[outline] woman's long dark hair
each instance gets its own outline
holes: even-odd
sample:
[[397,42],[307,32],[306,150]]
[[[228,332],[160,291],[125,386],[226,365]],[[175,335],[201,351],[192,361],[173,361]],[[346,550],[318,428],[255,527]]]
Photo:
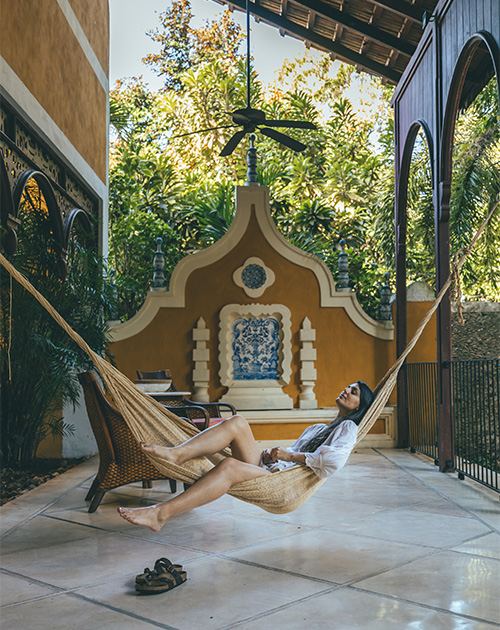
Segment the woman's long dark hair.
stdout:
[[303,452],[314,452],[332,433],[344,420],[352,420],[358,426],[374,399],[374,394],[368,385],[362,381],[356,381],[360,390],[360,403],[358,409],[344,416],[342,416],[328,425],[316,436],[311,439],[303,448]]

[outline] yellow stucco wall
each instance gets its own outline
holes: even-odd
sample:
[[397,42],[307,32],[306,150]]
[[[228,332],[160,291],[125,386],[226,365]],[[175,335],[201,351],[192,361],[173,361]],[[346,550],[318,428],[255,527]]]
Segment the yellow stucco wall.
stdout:
[[[0,43],[2,56],[51,118],[102,181],[106,183],[107,153],[107,95],[60,7],[56,0],[0,0]],[[107,0],[74,0],[71,4],[75,13],[81,20],[81,25],[101,64],[104,74],[108,76],[109,21]]]
[[72,8],[103,69],[108,75],[109,61],[109,13],[108,0],[69,0]]
[[[133,380],[137,369],[150,371],[169,367],[179,389],[192,390],[192,330],[199,318],[203,317],[210,332],[210,400],[218,400],[225,392],[219,381],[218,341],[219,329],[219,311],[227,304],[283,304],[291,310],[292,338],[292,381],[284,389],[298,407],[299,387],[299,332],[303,319],[307,316],[316,332],[317,359],[315,363],[318,376],[315,392],[319,408],[334,406],[337,395],[344,386],[360,378],[374,387],[395,360],[395,342],[376,338],[361,330],[349,317],[343,308],[320,307],[320,293],[317,278],[312,271],[287,260],[268,243],[253,214],[243,239],[233,249],[217,261],[191,273],[186,284],[185,308],[161,308],[148,326],[133,336],[113,344],[111,350],[115,356],[118,368]],[[252,256],[259,256],[276,275],[275,281],[260,298],[251,299],[232,281],[233,272]],[[431,322],[428,330],[413,352],[417,360],[435,360],[435,333]],[[408,303],[408,332],[413,333],[422,315],[428,307],[428,303]]]

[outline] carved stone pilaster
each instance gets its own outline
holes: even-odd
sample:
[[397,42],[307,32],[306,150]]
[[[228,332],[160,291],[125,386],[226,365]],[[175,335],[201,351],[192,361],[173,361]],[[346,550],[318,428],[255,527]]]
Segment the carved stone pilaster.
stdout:
[[196,343],[192,353],[194,365],[193,376],[194,389],[192,399],[199,402],[210,402],[208,391],[209,381],[209,374],[208,363],[210,356],[207,345],[210,335],[210,331],[206,327],[204,319],[200,317],[195,328],[193,330],[193,341]]
[[300,384],[301,392],[299,396],[299,407],[308,409],[317,408],[317,401],[314,392],[314,387],[316,383],[317,373],[314,364],[316,357],[316,350],[313,346],[316,336],[316,330],[312,329],[310,320],[306,317],[303,321],[300,331],[300,340],[301,344],[300,355]]

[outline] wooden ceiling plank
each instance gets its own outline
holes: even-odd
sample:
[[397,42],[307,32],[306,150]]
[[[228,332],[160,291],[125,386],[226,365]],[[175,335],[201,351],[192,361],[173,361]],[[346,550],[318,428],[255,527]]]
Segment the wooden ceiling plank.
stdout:
[[[348,63],[362,67],[368,72],[387,78],[391,83],[397,83],[401,76],[401,73],[354,51],[343,45],[306,28],[263,7],[250,1],[250,11],[254,16],[257,15],[263,21],[304,41],[312,43],[315,47],[328,53],[333,53],[340,59]],[[246,11],[246,5],[245,0],[231,0],[230,4],[242,11]]]
[[395,13],[416,23],[422,24],[422,18],[424,13],[424,9],[416,6],[404,0],[367,0],[370,2]]
[[411,57],[415,50],[415,46],[409,42],[397,37],[359,19],[349,14],[345,10],[341,11],[321,0],[293,0],[294,3],[304,8],[308,9],[325,18],[340,24],[347,28],[356,32],[361,35]]
[[372,25],[376,25],[383,11],[383,10],[380,6],[376,5],[374,5],[373,13],[370,17],[369,24]]

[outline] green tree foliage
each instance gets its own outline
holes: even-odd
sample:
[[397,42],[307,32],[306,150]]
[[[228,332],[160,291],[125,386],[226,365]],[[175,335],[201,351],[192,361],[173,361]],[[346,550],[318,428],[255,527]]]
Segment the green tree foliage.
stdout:
[[204,62],[219,59],[223,60],[226,66],[234,65],[239,59],[238,49],[244,36],[239,26],[232,20],[229,10],[225,11],[219,19],[208,22],[199,29],[193,28],[190,23],[193,16],[189,0],[174,0],[170,8],[159,15],[160,27],[148,33],[152,39],[160,45],[160,52],[147,55],[143,60],[146,64],[151,66],[164,80],[166,90],[180,91],[184,87],[180,77],[182,73]]
[[[469,244],[473,236],[500,196],[500,138],[496,79],[493,78],[469,107],[458,116],[455,128],[450,206],[450,252],[452,257]],[[408,281],[422,280],[435,287],[435,233],[431,178],[431,165],[428,145],[423,132],[419,131],[413,148],[408,185],[407,216],[407,273]],[[466,300],[500,300],[500,212],[497,210],[461,271],[462,291]],[[392,174],[382,188],[375,219],[376,230],[385,259],[392,267],[394,256],[394,179]]]
[[[63,422],[62,406],[77,402],[79,395],[77,372],[93,368],[90,360],[34,298],[15,281],[11,281],[8,272],[1,275],[1,296],[2,306],[0,320],[1,360],[1,452],[4,464],[13,467],[32,461],[41,442],[49,433],[56,436],[71,432],[72,427]],[[94,253],[95,243],[86,248],[84,235],[76,231],[68,255],[68,276],[62,281],[58,274],[56,247],[43,196],[36,185],[29,184],[20,208],[19,248],[10,261],[56,306],[58,311],[74,329],[82,335],[93,350],[103,355],[106,342],[106,314],[111,310],[113,302],[109,288],[103,280],[102,263]]]
[[[450,204],[450,247],[452,254],[466,247],[474,234],[495,203],[500,197],[500,124],[496,78],[494,77],[483,90],[468,109],[459,116],[455,129],[453,160],[452,185]],[[500,299],[500,210],[497,208],[473,254],[466,262],[462,270],[462,288],[464,296],[469,299]]]
[[[285,62],[275,85],[263,86],[253,69],[251,75],[252,106],[264,110],[269,118],[309,120],[317,125],[316,131],[286,129],[288,133],[308,146],[299,155],[257,132],[259,183],[270,187],[271,212],[279,229],[295,245],[324,259],[336,275],[340,238],[347,240],[351,283],[364,309],[375,318],[378,313],[380,283],[385,283],[384,274],[394,268],[394,221],[393,122],[389,102],[393,89],[347,66],[334,65],[328,57],[306,52],[302,58]],[[117,121],[117,142],[112,146],[111,191],[114,218],[141,209],[165,221],[179,237],[182,255],[210,245],[227,231],[233,216],[233,186],[245,183],[247,137],[229,157],[219,158],[218,153],[235,131],[227,112],[246,106],[246,63],[238,49],[242,34],[227,14],[199,29],[191,29],[189,0],[177,0],[163,16],[153,39],[162,44],[162,52],[147,59],[165,79],[165,88],[153,95],[136,79],[118,86],[112,95]],[[453,194],[452,249],[461,248],[494,196],[498,179],[498,127],[491,85],[457,123],[457,134],[466,133],[467,141],[457,140]],[[430,182],[430,163],[425,140],[419,140],[415,146],[408,192],[408,280],[434,281],[434,214]],[[498,258],[498,220],[486,235],[483,248],[464,270],[466,294],[470,296],[474,273],[481,283],[481,296],[492,298],[498,295],[496,262]],[[155,235],[150,233],[143,242],[150,242],[151,257]],[[174,32],[178,25],[187,40]]]
[[137,208],[115,219],[110,233],[109,250],[109,266],[111,270],[111,280],[115,286],[119,305],[117,314],[118,318],[127,319],[134,315],[143,304],[153,276],[153,256],[156,238],[161,237],[163,240],[162,249],[165,253],[165,275],[167,282],[175,266],[182,256],[181,251],[181,239],[177,232],[172,229],[167,222],[152,212]]

